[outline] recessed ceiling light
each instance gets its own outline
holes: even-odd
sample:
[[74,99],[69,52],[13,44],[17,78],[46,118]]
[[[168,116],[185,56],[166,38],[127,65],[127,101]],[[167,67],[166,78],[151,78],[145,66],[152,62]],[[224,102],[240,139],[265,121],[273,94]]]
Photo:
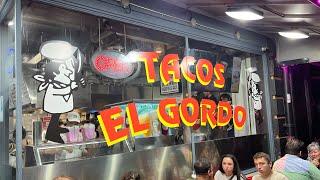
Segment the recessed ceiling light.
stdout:
[[249,20],[247,21],[254,20],[259,20],[264,18],[263,13],[260,11],[254,9],[248,8],[228,8],[226,12],[225,13],[229,16],[236,19],[243,20]]
[[309,35],[303,32],[299,31],[285,31],[281,32],[278,32],[278,34],[284,37],[292,39],[305,39],[309,37]]

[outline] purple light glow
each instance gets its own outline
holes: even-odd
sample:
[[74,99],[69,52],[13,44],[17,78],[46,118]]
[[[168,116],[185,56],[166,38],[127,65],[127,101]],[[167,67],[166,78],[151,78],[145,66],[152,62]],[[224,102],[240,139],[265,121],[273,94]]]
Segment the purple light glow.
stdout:
[[320,0],[310,0],[308,1],[318,7],[320,7]]
[[286,74],[288,74],[288,66],[282,66],[283,72]]

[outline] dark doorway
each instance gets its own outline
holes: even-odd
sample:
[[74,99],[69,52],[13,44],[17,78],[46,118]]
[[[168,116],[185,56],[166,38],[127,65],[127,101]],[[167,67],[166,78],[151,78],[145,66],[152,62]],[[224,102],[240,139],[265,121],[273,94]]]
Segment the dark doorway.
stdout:
[[294,125],[294,135],[305,142],[307,144],[315,140],[319,140],[320,134],[319,128],[320,126],[320,63],[308,63],[306,64],[301,64],[289,66],[287,67],[288,71],[287,71],[289,79],[289,89],[291,94],[292,100],[292,121]]

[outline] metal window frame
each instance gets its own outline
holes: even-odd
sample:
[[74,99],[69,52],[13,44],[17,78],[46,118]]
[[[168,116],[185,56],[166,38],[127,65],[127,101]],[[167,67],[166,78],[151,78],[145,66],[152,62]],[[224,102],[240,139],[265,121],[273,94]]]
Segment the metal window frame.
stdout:
[[[273,46],[273,44],[270,45],[270,40],[263,36],[231,25],[226,23],[217,21],[195,13],[192,15],[199,21],[199,25],[193,28],[188,21],[183,21],[165,16],[158,13],[153,12],[149,10],[157,7],[152,7],[152,3],[148,3],[148,8],[144,9],[138,6],[131,6],[130,14],[126,12],[119,2],[110,0],[93,0],[89,1],[85,0],[38,0],[38,2],[86,13],[115,20],[165,32],[168,33],[196,40],[239,50],[250,53],[262,55],[263,67],[265,82],[265,89],[266,107],[268,123],[269,148],[271,156],[274,156],[274,146],[271,116],[271,104],[267,96],[270,94],[268,78],[269,80],[269,73],[267,65],[268,58],[261,50],[262,47],[269,46]],[[21,59],[21,0],[17,0],[14,7],[16,16],[15,21],[16,26],[15,33],[15,50],[15,68],[17,88],[16,94],[17,96],[17,109],[16,113],[17,121],[17,143],[21,145],[21,140],[22,136],[21,132],[22,124],[22,107],[21,102],[22,98],[18,96],[21,89],[21,80],[22,76],[21,69],[22,64]],[[17,160],[17,179],[22,179],[22,161],[19,157]],[[239,30],[243,38],[238,39],[231,34]],[[145,0],[137,0],[138,3],[142,4],[148,2]],[[18,145],[18,154],[22,153],[20,148]],[[162,4],[165,6],[170,4],[163,2]],[[154,4],[159,6],[159,2]],[[169,14],[171,12],[163,12]],[[4,14],[2,10],[1,15]]]
[[[210,43],[243,51],[256,54],[262,54],[261,48],[270,45],[270,39],[259,34],[231,25],[227,23],[215,20],[196,13],[192,13],[192,17],[194,17],[199,21],[197,26],[193,27],[187,18],[181,16],[189,13],[188,11],[164,2],[158,3],[151,3],[146,0],[137,0],[137,5],[131,5],[129,13],[123,8],[119,2],[110,0],[89,0],[91,1],[83,0],[38,0],[38,2],[65,8],[98,16],[136,25],[165,32],[176,35]],[[168,12],[157,10],[161,6],[170,6],[171,11],[166,11]],[[235,32],[240,32],[241,36],[240,39],[236,39]],[[140,4],[145,4],[149,6],[145,8],[141,8]],[[179,14],[174,15],[172,11],[179,11]],[[169,18],[166,14],[172,14]]]

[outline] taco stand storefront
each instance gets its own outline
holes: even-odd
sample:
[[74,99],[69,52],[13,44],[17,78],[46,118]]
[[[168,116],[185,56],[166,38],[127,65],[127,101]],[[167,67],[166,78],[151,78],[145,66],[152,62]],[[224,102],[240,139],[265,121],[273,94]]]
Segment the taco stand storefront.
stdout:
[[[254,171],[253,163],[249,159],[258,151],[268,152],[273,160],[280,155],[280,142],[278,138],[277,122],[273,120],[274,113],[271,96],[274,87],[270,77],[274,70],[272,55],[274,45],[270,39],[259,34],[227,24],[181,8],[159,1],[152,3],[143,0],[128,4],[124,1],[98,0],[87,1],[83,0],[53,1],[42,0],[36,1],[4,1],[0,18],[1,77],[0,166],[1,178],[8,179],[15,177],[19,179],[53,179],[60,176],[69,176],[75,179],[120,179],[127,171],[137,171],[143,179],[184,179],[191,178],[194,163],[197,159],[207,158],[217,169],[220,155],[227,153],[234,154],[238,159],[241,170],[247,174]],[[177,105],[182,104],[186,98],[193,98],[195,103],[205,99],[222,101],[226,94],[233,107],[242,106],[246,111],[246,120],[243,126],[239,129],[231,123],[212,129],[209,124],[200,126],[198,121],[191,126],[183,125],[172,127],[160,122],[157,110],[164,99],[174,99]],[[213,82],[205,85],[197,79],[192,84],[181,71],[179,83],[169,79],[168,83],[163,83],[162,63],[168,54],[175,54],[178,61],[188,56],[194,57],[194,60],[205,59],[209,60],[214,70],[216,64],[222,64],[224,68],[224,87],[215,86]],[[124,118],[121,124],[129,129],[132,125],[125,108],[129,106],[136,109],[135,113],[141,122],[149,123],[148,130],[135,136],[128,134],[127,138],[108,146],[104,138],[106,127],[98,123],[99,115],[104,110],[118,106],[119,115]],[[134,52],[155,52],[159,58],[154,63],[154,77],[153,81],[143,61],[128,62],[129,57]],[[63,137],[56,133],[62,126],[71,130],[82,128],[81,137],[68,135]],[[8,147],[12,138],[14,129],[18,129],[15,135],[16,147],[14,153],[17,159],[13,167],[9,166],[13,148]],[[191,73],[196,74],[197,65],[189,65]],[[23,140],[22,125],[26,130],[27,140]],[[11,20],[14,25],[8,25]]]

